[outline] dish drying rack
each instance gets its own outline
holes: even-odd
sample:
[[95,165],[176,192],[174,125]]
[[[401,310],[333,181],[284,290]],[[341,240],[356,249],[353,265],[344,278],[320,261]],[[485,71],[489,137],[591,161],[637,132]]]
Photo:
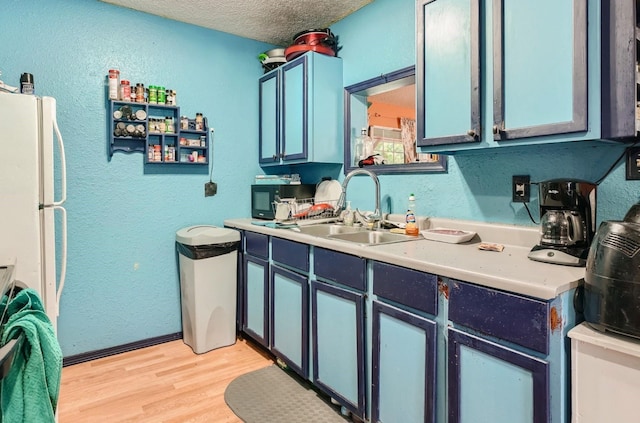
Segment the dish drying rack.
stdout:
[[[5,378],[8,374],[11,368],[16,351],[20,348],[24,338],[24,334],[21,334],[16,338],[9,340],[4,346],[0,347],[0,380]],[[21,288],[16,286],[16,282],[13,278],[14,265],[8,265],[6,266],[0,266],[0,289],[1,299],[5,294],[11,299]],[[8,316],[8,305],[10,301],[7,301],[6,306],[0,310],[0,340],[3,335]]]
[[303,225],[332,222],[338,219],[343,208],[344,199],[341,198],[316,202],[315,198],[298,199],[294,198],[286,199],[282,199],[273,202],[272,206],[276,222]]

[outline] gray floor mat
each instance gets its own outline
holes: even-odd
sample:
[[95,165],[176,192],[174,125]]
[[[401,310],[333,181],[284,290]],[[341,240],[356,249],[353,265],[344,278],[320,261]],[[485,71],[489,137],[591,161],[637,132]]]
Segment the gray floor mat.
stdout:
[[299,382],[297,378],[274,365],[241,376],[233,380],[228,386],[224,395],[225,401],[235,414],[245,422],[250,423],[343,423],[349,421],[340,414],[338,406],[331,405],[321,397],[303,381]]

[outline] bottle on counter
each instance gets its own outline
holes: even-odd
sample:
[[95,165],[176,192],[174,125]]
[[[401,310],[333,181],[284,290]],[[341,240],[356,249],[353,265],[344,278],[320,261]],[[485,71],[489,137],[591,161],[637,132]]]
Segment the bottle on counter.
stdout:
[[405,234],[415,236],[419,235],[419,229],[416,220],[415,214],[415,210],[416,206],[415,197],[412,192],[409,197],[408,207],[406,213],[406,219]]
[[354,216],[353,212],[351,208],[351,203],[350,201],[346,201],[346,207],[344,211],[343,212],[343,221],[346,226],[353,226],[354,224]]

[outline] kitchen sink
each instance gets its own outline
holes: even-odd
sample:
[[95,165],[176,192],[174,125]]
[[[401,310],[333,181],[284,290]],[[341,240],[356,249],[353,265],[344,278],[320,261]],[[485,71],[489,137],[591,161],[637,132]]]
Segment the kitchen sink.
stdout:
[[356,232],[328,235],[327,238],[332,239],[346,241],[360,244],[361,245],[377,245],[417,240],[421,238],[417,236],[412,236],[381,231],[369,231],[365,230]]
[[326,237],[331,235],[342,234],[355,233],[367,230],[365,228],[332,224],[318,224],[316,225],[301,226],[295,230],[304,234],[321,237]]
[[314,225],[301,226],[294,229],[297,232],[304,234],[328,239],[345,241],[359,244],[364,246],[385,244],[417,240],[423,238],[419,236],[410,236],[402,234],[397,234],[382,230],[367,230],[366,228],[358,226],[347,226],[335,224],[318,224]]

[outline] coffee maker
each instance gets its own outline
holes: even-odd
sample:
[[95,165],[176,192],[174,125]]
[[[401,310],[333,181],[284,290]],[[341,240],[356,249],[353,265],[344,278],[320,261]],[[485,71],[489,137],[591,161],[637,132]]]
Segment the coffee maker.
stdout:
[[534,246],[528,256],[531,260],[571,266],[585,266],[590,244],[593,239],[595,232],[596,185],[585,181],[556,179],[539,182],[539,197],[541,236],[539,245]]

